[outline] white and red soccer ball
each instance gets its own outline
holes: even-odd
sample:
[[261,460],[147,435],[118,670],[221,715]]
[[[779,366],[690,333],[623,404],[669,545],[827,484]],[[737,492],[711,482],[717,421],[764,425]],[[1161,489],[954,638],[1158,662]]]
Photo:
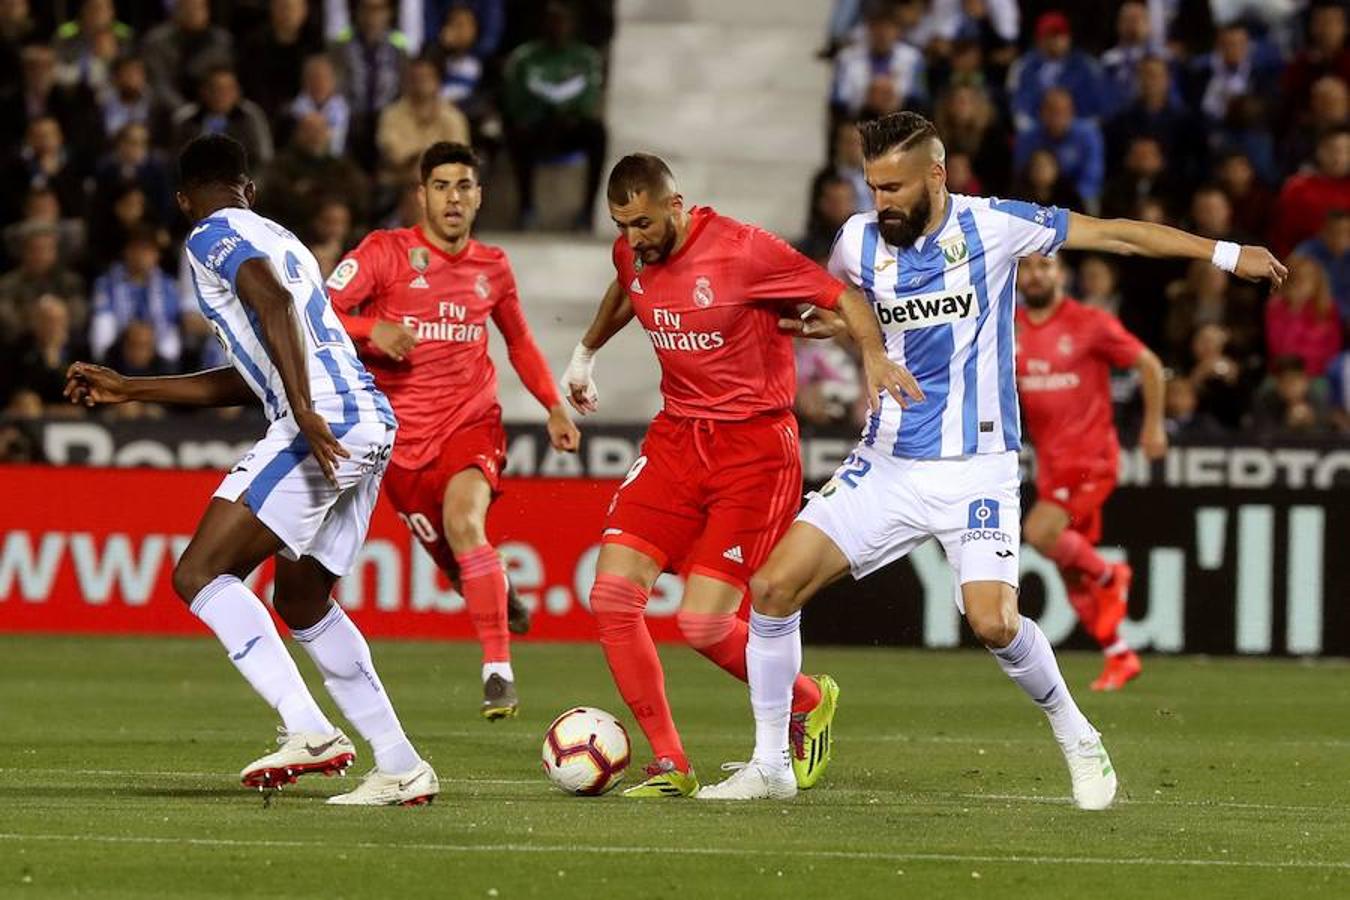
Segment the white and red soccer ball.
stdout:
[[631,758],[631,746],[625,727],[611,714],[595,708],[577,707],[561,713],[547,729],[542,750],[543,767],[550,780],[563,792],[583,796],[597,796],[603,794],[621,782]]

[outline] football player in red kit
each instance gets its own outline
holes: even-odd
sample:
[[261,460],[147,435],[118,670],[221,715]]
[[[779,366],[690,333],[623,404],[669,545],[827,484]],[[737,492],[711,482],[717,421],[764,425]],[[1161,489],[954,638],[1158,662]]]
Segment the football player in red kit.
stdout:
[[[620,692],[650,742],[655,759],[647,769],[647,780],[625,792],[630,797],[681,797],[696,794],[699,785],[680,740],[665,693],[663,670],[643,617],[650,590],[663,570],[682,573],[687,581],[676,621],[693,648],[742,681],[747,680],[747,624],[739,615],[750,577],[800,509],[801,475],[797,428],[792,408],[796,388],[791,332],[822,332],[838,325],[838,319],[804,325],[796,312],[797,302],[837,311],[860,346],[872,403],[880,390],[918,398],[918,388],[907,371],[886,359],[877,322],[866,301],[773,235],[702,207],[686,208],[667,165],[657,157],[637,153],[620,160],[610,174],[607,192],[610,213],[620,232],[612,251],[617,275],[564,375],[564,386],[579,412],[596,409],[592,355],[635,315],[648,334],[661,367],[664,408],[650,426],[638,458],[614,497],[605,526],[590,603],[607,661]],[[801,787],[814,785],[829,758],[830,730],[838,689],[832,679],[797,676],[791,718],[794,772]]]
[[1109,379],[1111,369],[1132,367],[1138,372],[1144,406],[1139,445],[1149,459],[1160,459],[1169,446],[1163,424],[1163,373],[1160,360],[1110,314],[1064,296],[1062,272],[1058,258],[1035,255],[1021,260],[1017,284],[1023,300],[1016,317],[1017,379],[1026,428],[1037,457],[1037,500],[1023,524],[1023,538],[1058,566],[1073,606],[1088,633],[1100,644],[1106,656],[1104,672],[1090,686],[1095,690],[1117,690],[1141,672],[1140,659],[1119,636],[1118,628],[1125,615],[1132,570],[1126,563],[1109,563],[1098,554],[1094,546],[1101,536],[1102,507],[1115,487],[1120,447],[1113,419]]
[[362,343],[362,354],[380,389],[390,398],[400,430],[383,485],[394,507],[443,570],[458,582],[483,649],[483,716],[490,720],[515,715],[518,701],[510,659],[507,613],[508,586],[498,554],[485,535],[486,512],[498,489],[506,451],[494,367],[488,353],[487,322],[490,317],[505,339],[511,363],[527,388],[548,411],[548,434],[555,449],[575,452],[580,435],[563,406],[547,364],[526,324],[511,267],[503,251],[472,239],[470,233],[482,199],[478,158],[468,146],[440,141],[426,149],[420,161],[422,220],[416,227],[375,231],[341,261],[326,283],[331,299],[350,335]]

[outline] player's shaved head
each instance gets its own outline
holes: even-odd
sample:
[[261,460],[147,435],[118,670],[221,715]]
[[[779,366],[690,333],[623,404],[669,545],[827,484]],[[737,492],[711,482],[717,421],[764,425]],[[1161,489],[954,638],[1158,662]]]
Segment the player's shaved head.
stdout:
[[946,195],[945,149],[932,122],[916,113],[906,111],[888,115],[860,125],[866,179],[873,192],[879,231],[888,244],[901,248],[911,246],[925,231],[938,225],[935,219],[945,213]]
[[190,221],[195,222],[221,208],[229,206],[248,208],[253,204],[254,186],[248,174],[246,150],[240,142],[222,133],[198,136],[185,146],[178,158],[178,205]]
[[640,194],[646,194],[650,200],[657,201],[664,200],[677,192],[674,176],[665,162],[655,155],[644,153],[635,153],[621,158],[610,172],[607,189],[607,199],[612,205],[621,206],[627,204]]
[[610,174],[607,190],[607,198],[611,217],[641,264],[654,264],[666,260],[682,238],[687,217],[671,171],[664,161],[652,154],[636,153],[624,157],[614,167]]
[[862,124],[858,127],[862,136],[864,160],[872,160],[896,152],[905,153],[911,150],[926,150],[932,162],[945,163],[945,148],[933,123],[923,116],[909,111],[901,111]]

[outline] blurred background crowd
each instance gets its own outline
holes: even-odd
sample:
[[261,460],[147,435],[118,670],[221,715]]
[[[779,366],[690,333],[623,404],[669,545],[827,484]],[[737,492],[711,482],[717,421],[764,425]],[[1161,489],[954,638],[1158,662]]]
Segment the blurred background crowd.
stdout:
[[[606,78],[643,78],[643,72],[609,72],[614,0],[47,0],[0,0],[0,407],[9,418],[83,414],[60,401],[64,369],[74,359],[92,358],[133,374],[187,371],[223,361],[181,271],[180,244],[187,225],[175,208],[172,159],[178,147],[200,133],[226,132],[246,145],[259,185],[259,210],[298,232],[328,271],[369,230],[416,221],[414,162],[422,146],[439,139],[473,142],[486,161],[482,229],[541,229],[540,181],[564,162],[583,186],[582,210],[561,225],[579,234],[607,233],[591,214],[609,148],[604,118]],[[1179,437],[1328,435],[1350,430],[1350,108],[1350,14],[1345,3],[1322,0],[1105,0],[1095,3],[995,0],[835,0],[819,57],[832,71],[826,161],[815,178],[799,248],[822,263],[843,220],[870,206],[855,123],[905,107],[931,115],[947,142],[950,189],[1171,223],[1216,239],[1267,244],[1290,263],[1290,279],[1276,296],[1208,265],[1088,256],[1068,259],[1068,293],[1116,314],[1169,365],[1168,424]],[[856,362],[846,346],[814,343],[799,350],[800,415],[813,425],[854,423],[862,409]],[[127,406],[108,414],[126,417],[166,415],[161,409]],[[1124,374],[1116,386],[1127,419],[1134,387]]]

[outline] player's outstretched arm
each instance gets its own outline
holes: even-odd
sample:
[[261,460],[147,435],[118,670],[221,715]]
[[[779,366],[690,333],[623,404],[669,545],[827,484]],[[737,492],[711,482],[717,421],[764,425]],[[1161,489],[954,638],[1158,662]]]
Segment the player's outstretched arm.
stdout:
[[862,355],[869,411],[876,412],[880,407],[880,398],[883,391],[890,394],[902,408],[907,408],[910,402],[923,402],[924,395],[915,378],[906,368],[894,362],[888,357],[878,324],[870,305],[856,290],[845,289],[838,301],[837,307]]
[[129,378],[105,367],[79,361],[69,367],[64,394],[72,403],[89,407],[133,401],[191,406],[214,407],[243,405],[256,402],[256,396],[234,367],[228,366],[185,375]]
[[269,264],[261,258],[251,258],[239,266],[235,286],[240,300],[255,312],[268,355],[281,378],[293,419],[330,483],[336,484],[335,473],[339,458],[350,457],[349,453],[333,435],[326,421],[312,409],[303,339],[290,293],[281,285]]
[[1254,245],[1241,246],[1234,243],[1208,239],[1165,225],[1127,219],[1101,219],[1078,213],[1071,213],[1064,248],[1071,250],[1088,250],[1124,255],[1183,258],[1208,260],[1218,267],[1248,280],[1269,279],[1277,289],[1287,275],[1287,268],[1266,248]]
[[1138,443],[1148,459],[1157,460],[1165,456],[1168,448],[1168,439],[1164,423],[1164,371],[1161,361],[1151,350],[1143,349],[1133,365],[1140,378],[1143,412],[1143,419]]
[[631,321],[635,314],[630,298],[616,279],[609,285],[591,324],[574,350],[563,376],[562,385],[570,404],[582,415],[595,412],[598,407],[598,393],[593,378],[594,354]]

